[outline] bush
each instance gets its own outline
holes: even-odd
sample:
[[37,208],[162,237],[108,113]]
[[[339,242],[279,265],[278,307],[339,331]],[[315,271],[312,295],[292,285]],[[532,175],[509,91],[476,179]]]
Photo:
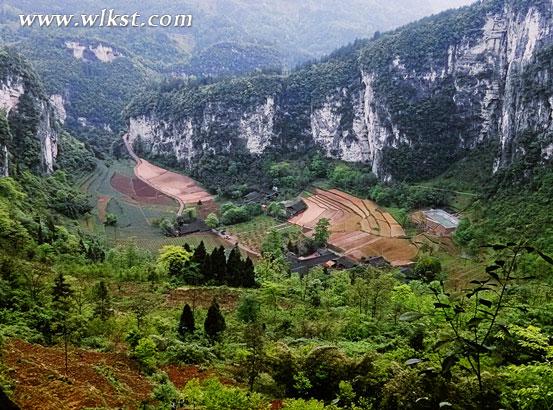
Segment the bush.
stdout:
[[139,362],[141,368],[144,372],[149,373],[153,371],[157,363],[157,354],[156,345],[154,341],[147,337],[139,340],[138,345],[134,349],[133,353],[133,357]]
[[249,393],[236,387],[229,387],[224,385],[219,381],[215,379],[209,379],[200,383],[196,378],[187,383],[183,391],[185,407],[190,408],[201,408],[207,410],[233,410],[237,409],[244,410],[258,410],[267,408],[267,404],[258,393]]
[[166,352],[167,358],[170,363],[195,364],[205,364],[210,363],[216,359],[216,357],[211,348],[203,346],[194,342],[190,342],[184,343],[175,339],[175,343],[168,347]]
[[441,273],[442,267],[439,259],[431,256],[421,256],[417,262],[414,269],[414,273],[418,276],[429,282],[435,280],[437,275]]

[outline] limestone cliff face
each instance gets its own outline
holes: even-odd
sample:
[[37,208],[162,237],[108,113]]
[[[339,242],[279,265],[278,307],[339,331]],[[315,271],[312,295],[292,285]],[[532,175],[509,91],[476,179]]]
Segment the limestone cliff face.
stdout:
[[[482,13],[473,25],[455,34],[454,39],[431,58],[420,55],[422,63],[414,66],[409,50],[389,56],[386,81],[392,81],[397,88],[408,89],[412,96],[400,102],[424,110],[435,110],[436,117],[422,115],[413,119],[424,118],[428,121],[414,133],[409,124],[402,120],[398,101],[382,90],[382,70],[372,70],[370,64],[364,68],[363,80],[367,104],[364,113],[369,125],[366,134],[371,148],[373,167],[377,175],[390,174],[390,168],[381,162],[379,154],[388,148],[388,153],[393,152],[397,145],[416,149],[426,130],[435,127],[441,114],[449,115],[449,126],[434,134],[436,146],[446,140],[452,153],[457,152],[467,155],[480,144],[489,141],[496,142],[499,147],[493,169],[508,166],[520,155],[524,155],[526,150],[520,138],[527,132],[537,136],[543,160],[549,160],[553,141],[548,133],[552,130],[553,91],[550,86],[552,73],[549,54],[553,45],[553,23],[552,4],[538,1],[522,6],[515,1],[483,2],[473,7],[481,7]],[[442,97],[442,108],[427,103],[437,100],[436,96]],[[371,90],[371,85],[380,82],[379,90]],[[369,108],[375,101],[379,108],[374,110]],[[432,141],[426,141],[430,151]]]
[[[303,69],[295,74],[296,84],[289,78],[283,80],[280,88],[265,92],[265,97],[254,102],[228,105],[202,91],[207,101],[195,115],[178,115],[173,119],[153,109],[130,119],[131,133],[142,136],[149,152],[173,157],[190,166],[202,151],[224,153],[240,147],[257,156],[271,148],[287,150],[318,146],[327,156],[353,162],[369,162],[375,174],[385,180],[410,177],[414,166],[424,168],[421,178],[439,174],[454,162],[486,143],[497,146],[496,161],[492,171],[509,165],[519,156],[537,148],[542,161],[552,160],[553,152],[553,3],[542,0],[525,3],[513,0],[485,0],[470,7],[418,22],[368,43],[360,52],[360,58],[352,59],[353,70],[346,83],[333,86],[333,68],[340,65],[340,57],[319,64],[321,75],[311,75],[316,70]],[[227,91],[232,84],[225,84],[220,87]],[[534,136],[531,142],[524,136],[530,134]],[[324,88],[322,98],[319,88]]]
[[245,150],[253,155],[262,154],[271,143],[274,133],[274,122],[276,113],[275,98],[269,95],[263,103],[242,109],[226,105],[216,101],[207,103],[199,113],[174,120],[161,119],[153,113],[136,117],[130,117],[129,122],[129,139],[135,144],[140,144],[140,149],[151,155],[174,158],[184,166],[191,166],[199,155],[206,152],[217,153],[229,153],[236,149]]
[[[45,97],[40,94],[36,84],[18,70],[10,68],[2,59],[0,66],[4,75],[0,77],[0,110],[7,119],[8,124],[23,121],[33,134],[34,140],[31,144],[36,145],[40,157],[34,158],[29,158],[30,164],[34,168],[45,173],[53,172],[58,150],[58,133],[55,121],[53,108]],[[12,165],[12,159],[24,156],[27,152],[31,152],[34,148],[26,145],[25,141],[20,141],[23,137],[18,132],[16,127],[7,135],[2,135],[0,139],[0,175],[8,176]],[[22,102],[24,98],[26,100],[24,104]]]

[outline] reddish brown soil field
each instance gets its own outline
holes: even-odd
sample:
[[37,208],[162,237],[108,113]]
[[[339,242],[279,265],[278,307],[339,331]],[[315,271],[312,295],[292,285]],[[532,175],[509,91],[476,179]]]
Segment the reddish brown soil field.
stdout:
[[152,390],[151,384],[139,371],[135,364],[124,354],[102,353],[70,348],[69,355],[69,367],[67,375],[65,373],[63,349],[56,347],[45,347],[35,344],[31,344],[13,338],[5,344],[3,350],[3,361],[10,370],[10,376],[15,382],[14,400],[23,409],[57,410],[91,408],[121,408],[138,409],[142,401],[148,401]]
[[329,220],[331,233],[329,244],[341,252],[358,260],[376,256],[382,256],[394,266],[400,266],[408,264],[415,258],[418,250],[409,240],[405,239],[405,232],[389,213],[381,209],[372,201],[361,199],[335,189],[327,191],[316,189],[313,195],[303,199],[308,207],[306,211],[292,218],[290,222],[300,226],[309,233],[313,230],[319,220],[325,218]]
[[134,172],[137,178],[154,189],[176,200],[179,204],[179,216],[187,205],[197,205],[200,201],[202,204],[199,210],[201,216],[206,215],[214,209],[217,209],[213,196],[206,191],[194,180],[187,176],[173,172],[157,166],[137,156],[133,149],[129,136],[126,134],[123,139],[129,153],[136,163]]
[[232,289],[218,288],[179,288],[171,291],[167,296],[165,304],[170,307],[175,307],[182,308],[183,305],[187,303],[191,306],[195,305],[196,307],[207,308],[211,305],[213,298],[215,298],[223,310],[231,311],[236,308],[240,295],[238,291]]
[[201,369],[199,366],[187,366],[171,365],[167,365],[162,368],[163,371],[167,373],[168,377],[175,386],[180,389],[186,385],[190,381],[194,379],[203,380],[215,376],[215,374],[210,370]]
[[130,178],[122,174],[115,173],[112,177],[110,182],[114,189],[139,203],[158,205],[165,205],[169,206],[174,204],[174,200],[168,196],[156,190],[144,182],[136,178]]

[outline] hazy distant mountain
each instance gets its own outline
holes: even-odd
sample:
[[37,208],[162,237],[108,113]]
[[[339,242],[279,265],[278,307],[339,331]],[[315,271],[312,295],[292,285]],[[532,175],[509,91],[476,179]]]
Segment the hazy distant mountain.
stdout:
[[273,45],[288,63],[318,57],[356,39],[370,36],[376,31],[385,31],[440,11],[469,4],[474,0],[347,0],[190,0],[186,1],[148,0],[139,2],[124,0],[87,0],[78,2],[34,0],[4,0],[7,7],[12,7],[14,14],[18,10],[25,12],[88,13],[97,13],[103,8],[113,8],[118,11],[131,13],[137,11],[143,15],[193,13],[194,23],[192,29],[155,29],[155,35],[149,30],[131,33],[121,33],[121,29],[113,33],[106,33],[113,30],[87,30],[85,35],[113,37],[122,37],[123,41],[133,43],[132,37],[156,36],[167,39],[169,43],[185,52],[191,52],[209,47],[220,42],[261,43]]

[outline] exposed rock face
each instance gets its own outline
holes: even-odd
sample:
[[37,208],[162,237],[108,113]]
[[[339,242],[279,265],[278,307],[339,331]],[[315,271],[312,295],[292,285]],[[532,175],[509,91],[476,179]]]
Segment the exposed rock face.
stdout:
[[268,96],[265,105],[256,107],[254,111],[245,113],[240,120],[239,129],[239,133],[240,137],[246,140],[246,147],[251,154],[262,154],[266,148],[270,145],[274,132],[275,102],[273,96]]
[[85,45],[78,42],[69,42],[69,41],[65,43],[66,48],[72,51],[73,57],[79,60],[90,60],[91,58],[95,58],[100,61],[106,63],[111,63],[121,55],[111,47],[102,44],[92,45]]
[[139,141],[141,145],[141,149],[146,150],[152,155],[167,156],[169,152],[175,156],[178,161],[186,165],[190,164],[195,154],[193,143],[193,127],[192,123],[189,119],[183,123],[177,124],[168,124],[164,121],[152,120],[145,117],[135,119],[131,119],[129,129],[129,140],[133,145]]
[[[384,179],[405,177],[409,170],[399,173],[394,167],[402,163],[421,164],[427,168],[426,177],[444,172],[446,166],[466,155],[483,143],[494,142],[498,147],[495,169],[507,166],[528,150],[522,137],[527,133],[538,136],[542,160],[550,160],[553,155],[553,75],[550,62],[553,57],[553,3],[543,1],[522,3],[512,0],[485,0],[465,10],[438,17],[435,21],[421,22],[368,44],[365,51],[370,58],[361,59],[348,86],[328,86],[323,97],[315,101],[311,90],[288,92],[285,80],[282,88],[268,94],[264,103],[226,106],[214,99],[202,108],[201,119],[196,116],[186,116],[173,120],[168,118],[162,123],[155,119],[161,114],[149,112],[141,119],[151,128],[146,139],[152,151],[164,155],[172,155],[189,164],[201,150],[228,152],[242,140],[250,154],[261,154],[271,147],[294,149],[317,145],[330,157],[356,162],[369,162],[375,174]],[[427,40],[428,50],[414,56],[412,49],[414,35],[442,36],[440,29],[460,26],[459,31],[445,35],[446,40]],[[327,77],[311,79],[307,68],[305,82],[333,83]],[[291,94],[312,100],[291,103]],[[287,132],[286,123],[297,122],[294,133]],[[377,64],[374,56],[379,53]]]
[[20,97],[24,94],[24,90],[23,83],[20,78],[12,78],[10,75],[4,82],[0,82],[0,109],[4,111],[7,115],[14,108],[17,106]]
[[[0,110],[4,111],[8,120],[19,115],[19,104],[22,97],[27,94],[30,96],[38,116],[38,121],[35,125],[35,135],[40,145],[40,158],[37,158],[37,163],[41,164],[40,169],[42,172],[49,173],[53,172],[56,159],[58,152],[58,132],[55,127],[54,110],[48,101],[36,94],[36,90],[32,89],[32,85],[27,82],[22,78],[15,75],[9,75],[2,81],[0,81]],[[10,159],[14,154],[8,144],[0,144],[0,175],[8,176],[11,164]],[[14,134],[13,138],[18,138]]]
[[49,174],[54,171],[54,166],[58,153],[58,132],[54,129],[53,111],[47,102],[41,102],[41,111],[40,120],[36,136],[40,140],[41,150],[41,163],[43,171]]
[[[3,82],[0,82],[0,110],[4,112],[8,116],[11,111],[16,108],[19,102],[19,98],[24,94],[24,90],[23,83],[20,78],[13,78],[12,76],[8,76]],[[9,176],[10,159],[10,155],[7,144],[4,142],[0,142],[0,176]]]
[[67,117],[66,109],[65,108],[65,100],[63,96],[58,94],[55,94],[50,96],[50,102],[55,111],[56,115],[56,117],[62,124],[66,122],[65,121]]

